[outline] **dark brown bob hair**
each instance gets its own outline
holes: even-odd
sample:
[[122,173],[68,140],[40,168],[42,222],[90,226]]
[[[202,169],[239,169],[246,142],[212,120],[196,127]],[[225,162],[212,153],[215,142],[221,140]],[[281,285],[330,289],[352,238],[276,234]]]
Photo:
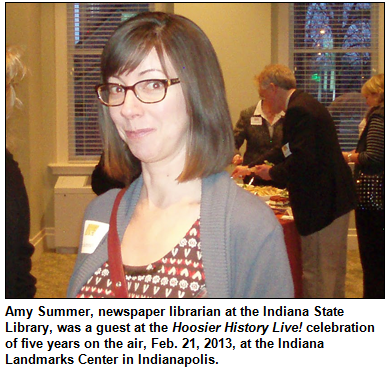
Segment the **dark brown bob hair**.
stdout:
[[[159,12],[144,12],[126,21],[115,31],[103,50],[101,61],[101,79],[105,84],[110,77],[132,71],[146,58],[154,47],[167,76],[165,58],[169,59],[177,75],[168,78],[180,78],[190,123],[185,166],[177,181],[181,182],[201,178],[223,171],[231,161],[234,151],[234,144],[231,119],[226,98],[224,82],[220,66],[214,49],[208,38],[198,26],[185,17]],[[101,106],[102,119],[100,123],[104,147],[104,162],[107,173],[111,176],[128,184],[141,173],[140,161],[132,155],[127,145],[120,137],[109,115],[107,107]]]

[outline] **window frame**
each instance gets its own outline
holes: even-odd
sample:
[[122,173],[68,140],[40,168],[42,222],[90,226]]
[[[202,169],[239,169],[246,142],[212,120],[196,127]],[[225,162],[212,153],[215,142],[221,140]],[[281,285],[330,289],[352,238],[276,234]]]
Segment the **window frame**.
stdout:
[[[56,84],[56,95],[55,99],[56,111],[56,162],[49,165],[54,175],[77,175],[90,174],[98,160],[99,156],[93,156],[74,158],[69,150],[69,134],[71,126],[75,124],[69,122],[69,101],[68,92],[71,88],[68,77],[68,62],[69,58],[68,53],[67,3],[56,3],[54,6],[55,28],[55,56],[56,64],[55,68]],[[152,3],[154,11],[160,11],[173,12],[174,8],[172,3]]]
[[[294,60],[294,52],[299,53],[304,52],[311,53],[315,50],[304,50],[298,49],[294,50],[294,26],[292,16],[294,3],[284,3],[275,5],[273,10],[276,14],[275,19],[275,26],[272,31],[280,35],[290,35],[289,38],[277,38],[277,45],[275,45],[272,55],[272,63],[281,63],[287,65],[293,70],[295,69]],[[382,51],[380,48],[384,34],[384,30],[382,27],[383,18],[382,14],[383,10],[380,4],[372,3],[371,17],[377,22],[372,23],[372,40],[371,46],[369,50],[371,57],[371,70],[369,78],[373,75],[383,71],[383,65],[380,60],[383,60]],[[346,149],[350,149],[350,139],[354,137],[351,133],[349,136],[343,135],[341,140],[342,146]],[[323,49],[323,52],[333,52],[334,50]],[[373,41],[373,37],[377,38]]]

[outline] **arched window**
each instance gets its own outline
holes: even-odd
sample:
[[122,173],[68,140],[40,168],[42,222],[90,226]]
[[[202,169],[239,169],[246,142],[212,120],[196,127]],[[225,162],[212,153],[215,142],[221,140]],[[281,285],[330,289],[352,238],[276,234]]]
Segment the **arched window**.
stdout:
[[374,3],[293,3],[291,7],[291,19],[293,26],[292,49],[292,60],[298,87],[310,93],[328,108],[334,118],[340,144],[344,151],[354,149],[358,139],[358,127],[367,109],[364,98],[360,93],[362,85],[373,75],[377,73],[378,55],[378,5]]

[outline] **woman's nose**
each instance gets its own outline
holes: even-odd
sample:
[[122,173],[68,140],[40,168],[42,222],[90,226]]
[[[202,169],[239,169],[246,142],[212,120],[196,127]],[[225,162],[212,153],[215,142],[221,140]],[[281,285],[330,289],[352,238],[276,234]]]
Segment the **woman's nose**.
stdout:
[[134,92],[130,90],[128,90],[125,97],[124,101],[121,107],[121,114],[125,117],[132,117],[140,115],[143,113],[143,103],[136,97]]

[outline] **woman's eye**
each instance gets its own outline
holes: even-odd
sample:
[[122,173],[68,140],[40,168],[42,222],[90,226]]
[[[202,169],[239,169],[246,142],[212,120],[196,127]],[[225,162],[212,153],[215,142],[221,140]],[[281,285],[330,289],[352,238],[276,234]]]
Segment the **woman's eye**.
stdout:
[[164,88],[164,86],[162,82],[158,81],[149,81],[146,86],[145,89],[150,90],[159,90]]
[[123,92],[123,88],[120,86],[112,85],[114,86],[110,86],[110,93],[113,94],[121,94]]

